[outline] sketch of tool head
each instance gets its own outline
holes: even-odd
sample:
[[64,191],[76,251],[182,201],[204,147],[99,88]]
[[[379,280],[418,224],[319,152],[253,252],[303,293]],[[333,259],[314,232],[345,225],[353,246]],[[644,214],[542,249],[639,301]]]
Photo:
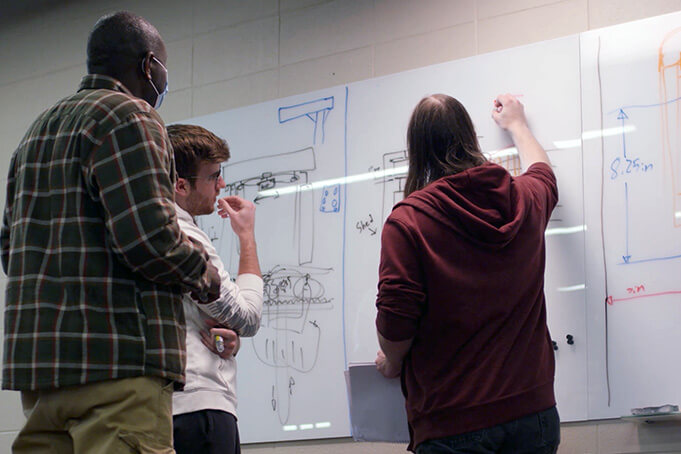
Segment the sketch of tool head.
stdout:
[[[226,186],[225,193],[229,195],[237,195],[253,201],[258,205],[257,209],[259,218],[269,218],[263,211],[284,210],[286,215],[276,219],[281,224],[278,233],[283,238],[293,238],[299,265],[311,263],[313,259],[314,245],[314,192],[299,190],[280,198],[275,189],[282,188],[298,187],[309,183],[310,173],[316,169],[315,148],[308,147],[299,150],[258,158],[228,163],[224,168]],[[223,222],[221,234],[215,236],[219,238],[216,248],[223,258],[228,256],[230,265],[237,266],[238,246],[231,233],[227,222]],[[259,196],[260,191],[274,190],[271,196]]]
[[[296,262],[291,266],[275,266],[269,271],[263,273],[264,305],[260,331],[252,340],[255,355],[264,364],[272,368],[271,408],[283,425],[288,421],[293,406],[292,401],[300,386],[301,374],[308,374],[317,364],[323,325],[313,316],[316,311],[333,309],[332,298],[326,296],[324,281],[332,270],[301,265],[312,263],[314,256],[314,192],[307,186],[316,167],[315,149],[310,147],[289,152],[230,163],[224,166],[226,184],[225,193],[253,200],[257,205],[257,218],[264,219],[268,226],[264,234],[259,233],[256,222],[256,232],[259,248],[266,250],[269,257],[279,257]],[[238,242],[230,232],[228,221],[222,221],[221,234],[208,229],[221,256],[229,269],[236,269],[238,261]],[[327,192],[322,212],[336,212],[338,208],[338,188],[324,188]]]
[[681,56],[681,27],[667,34],[659,46],[658,57],[658,62],[662,143],[665,161],[666,175],[671,181],[673,204],[672,218],[675,227],[681,227],[681,122]]

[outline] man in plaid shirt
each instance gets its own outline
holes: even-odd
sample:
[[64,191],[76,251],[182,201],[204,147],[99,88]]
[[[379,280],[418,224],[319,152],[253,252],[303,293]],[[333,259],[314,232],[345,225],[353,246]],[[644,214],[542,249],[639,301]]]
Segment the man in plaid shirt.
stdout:
[[2,264],[8,278],[5,301],[4,354],[2,388],[20,390],[27,421],[13,444],[13,452],[173,452],[171,398],[174,385],[184,383],[185,333],[182,293],[189,291],[206,302],[218,297],[220,281],[215,268],[207,263],[203,249],[182,234],[176,221],[174,198],[175,169],[171,147],[163,122],[156,111],[167,90],[166,50],[158,31],[141,17],[123,12],[100,18],[88,39],[88,71],[77,93],[62,100],[37,118],[11,158],[7,187],[7,198],[0,238]]

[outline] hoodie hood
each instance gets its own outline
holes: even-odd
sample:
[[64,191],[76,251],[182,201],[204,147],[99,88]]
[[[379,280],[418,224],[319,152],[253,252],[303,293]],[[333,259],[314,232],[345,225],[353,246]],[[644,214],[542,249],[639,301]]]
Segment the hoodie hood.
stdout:
[[523,198],[518,196],[512,176],[502,167],[489,162],[451,176],[444,177],[413,193],[394,207],[409,206],[455,231],[467,239],[481,246],[494,249],[502,248],[514,239],[523,224],[527,214],[527,206]]

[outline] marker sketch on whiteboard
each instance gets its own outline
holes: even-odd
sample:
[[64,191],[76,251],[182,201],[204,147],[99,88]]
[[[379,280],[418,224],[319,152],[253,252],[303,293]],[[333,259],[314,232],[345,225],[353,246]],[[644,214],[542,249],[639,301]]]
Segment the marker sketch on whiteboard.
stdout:
[[[304,185],[310,182],[310,175],[316,168],[315,150],[310,146],[299,150],[225,164],[223,171],[227,184],[224,190],[224,195],[236,195],[254,202],[259,205],[259,209],[272,200],[278,198],[277,194],[270,196],[259,196],[258,191],[294,184]],[[293,241],[297,247],[299,265],[312,263],[314,256],[314,191],[296,191],[293,198]],[[233,241],[233,235],[228,222],[223,222],[219,234],[214,227],[200,226],[208,231],[221,257],[228,257],[228,262],[234,264],[239,253],[237,241]],[[280,222],[289,222],[283,218]]]
[[334,109],[334,97],[330,96],[293,105],[280,107],[278,110],[278,115],[279,123],[283,124],[294,120],[307,118],[313,122],[313,144],[324,143],[325,139],[325,125],[330,112]]
[[315,319],[315,312],[321,310],[331,310],[333,306],[333,299],[327,296],[322,281],[322,276],[328,276],[332,270],[312,267],[293,267],[277,266],[263,275],[264,287],[264,306],[261,327],[257,336],[251,340],[257,359],[274,370],[274,378],[272,386],[271,403],[272,411],[276,413],[281,424],[286,424],[290,416],[291,402],[296,393],[296,373],[304,374],[309,372],[316,366],[322,334],[321,324]]

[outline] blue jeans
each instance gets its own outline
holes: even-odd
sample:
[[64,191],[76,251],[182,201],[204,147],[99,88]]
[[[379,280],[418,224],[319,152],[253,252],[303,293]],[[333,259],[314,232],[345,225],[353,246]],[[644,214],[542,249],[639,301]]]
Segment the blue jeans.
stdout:
[[416,449],[416,454],[494,454],[498,453],[529,454],[556,454],[560,439],[560,422],[556,407],[552,408],[506,423],[480,430],[440,439],[429,440],[418,445]]

